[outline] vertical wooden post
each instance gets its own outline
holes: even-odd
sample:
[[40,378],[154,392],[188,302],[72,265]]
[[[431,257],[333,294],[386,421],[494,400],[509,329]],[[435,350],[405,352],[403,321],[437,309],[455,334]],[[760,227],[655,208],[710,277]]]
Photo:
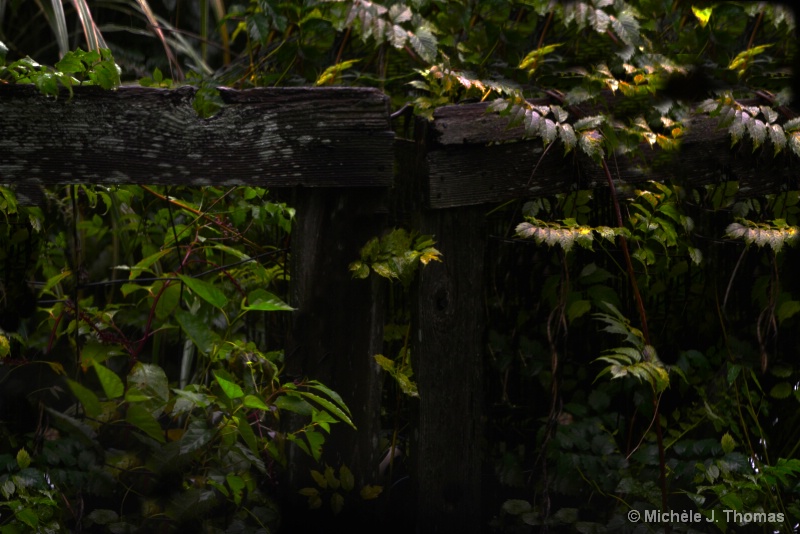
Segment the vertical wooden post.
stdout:
[[[369,280],[353,280],[348,269],[349,263],[358,259],[360,248],[372,237],[381,233],[387,218],[382,204],[385,188],[369,189],[300,189],[294,202],[297,212],[297,223],[292,236],[292,304],[296,309],[286,354],[286,369],[289,377],[318,379],[341,395],[351,411],[358,432],[343,424],[334,425],[323,449],[323,461],[336,468],[345,463],[355,476],[355,496],[363,484],[377,484],[378,448],[382,378],[380,369],[372,357],[382,349],[384,317],[384,292],[381,282],[374,277]],[[300,451],[295,450],[290,459],[290,491],[309,484],[309,468],[317,466]],[[303,499],[293,512],[310,518],[306,503]]]
[[423,214],[420,231],[425,234],[434,234],[444,262],[431,264],[421,270],[417,287],[412,353],[420,398],[420,409],[416,463],[418,487],[418,532],[481,532],[481,453],[483,404],[482,367],[484,313],[482,284],[486,233],[483,224],[483,209],[474,207],[432,211]]

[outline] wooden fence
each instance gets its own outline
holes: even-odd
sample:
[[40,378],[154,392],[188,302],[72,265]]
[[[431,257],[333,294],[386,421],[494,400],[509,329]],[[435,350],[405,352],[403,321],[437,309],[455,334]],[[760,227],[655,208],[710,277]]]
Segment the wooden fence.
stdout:
[[[483,103],[439,108],[432,123],[415,121],[413,139],[395,139],[387,96],[375,90],[350,88],[222,90],[225,107],[211,119],[200,119],[191,107],[194,89],[164,90],[125,86],[113,92],[78,87],[73,97],[47,98],[26,86],[0,86],[0,184],[66,184],[255,185],[292,190],[298,223],[293,231],[291,263],[293,321],[286,349],[288,374],[317,378],[339,392],[352,410],[358,433],[337,428],[324,451],[351,467],[359,485],[376,482],[382,375],[372,356],[382,352],[385,286],[379,281],[351,280],[347,267],[368,239],[383,232],[399,216],[423,233],[434,234],[445,261],[422,269],[413,297],[412,352],[420,396],[413,463],[418,490],[417,523],[424,532],[478,532],[481,528],[482,361],[484,349],[482,287],[487,232],[483,225],[487,206],[515,198],[550,194],[605,183],[598,165],[576,152],[565,157],[560,146],[544,155],[540,141],[524,141],[521,129],[508,129],[504,118],[486,114]],[[701,184],[736,178],[742,193],[761,193],[799,187],[788,156],[754,153],[748,148],[731,148],[727,133],[718,130],[713,119],[694,117],[679,153],[646,172],[635,160],[615,160],[622,181],[665,179]]]

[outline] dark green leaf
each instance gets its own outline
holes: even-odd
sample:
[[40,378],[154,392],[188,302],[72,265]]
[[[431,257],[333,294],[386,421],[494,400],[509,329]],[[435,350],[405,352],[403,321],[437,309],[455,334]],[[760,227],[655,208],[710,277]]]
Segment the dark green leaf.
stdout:
[[197,347],[200,352],[204,354],[209,354],[215,343],[219,340],[219,336],[212,330],[208,326],[203,320],[196,315],[181,309],[175,310],[175,317],[182,329]]
[[127,410],[126,421],[135,426],[160,443],[165,443],[164,433],[158,422],[149,410],[140,404],[130,404]]
[[79,383],[69,379],[67,379],[67,383],[70,389],[75,396],[82,404],[87,415],[91,417],[97,417],[101,412],[101,408],[99,400],[94,392]]
[[298,397],[293,395],[281,395],[275,401],[275,406],[282,410],[286,410],[306,416],[312,416],[313,408],[309,403]]
[[221,377],[219,373],[214,372],[214,377],[217,382],[221,387],[226,396],[230,399],[237,399],[243,397],[244,393],[241,387],[237,384],[225,378]]

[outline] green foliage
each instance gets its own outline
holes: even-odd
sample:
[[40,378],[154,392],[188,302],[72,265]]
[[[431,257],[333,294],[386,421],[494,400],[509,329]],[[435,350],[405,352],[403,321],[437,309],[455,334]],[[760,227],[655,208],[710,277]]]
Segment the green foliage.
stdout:
[[755,244],[759,247],[769,245],[772,250],[777,253],[781,250],[784,244],[793,245],[797,242],[798,234],[798,228],[795,226],[789,226],[784,219],[772,220],[772,224],[764,223],[758,223],[746,220],[729,224],[725,231],[725,235],[733,239],[742,239],[747,245]]
[[[342,464],[338,470],[338,478],[334,468],[328,465],[325,466],[324,472],[312,469],[310,473],[317,487],[310,487],[302,488],[299,493],[308,498],[308,507],[313,510],[321,507],[325,498],[327,497],[331,511],[336,515],[340,514],[348,500],[352,498],[352,493],[355,488],[355,481],[352,473],[346,465]],[[381,486],[365,485],[359,492],[361,500],[370,500],[375,498],[383,491]]]
[[22,58],[6,65],[0,65],[0,81],[4,81],[22,84],[34,84],[41,93],[55,97],[59,96],[59,87],[67,88],[71,96],[73,85],[96,85],[106,89],[114,89],[120,85],[120,69],[115,63],[110,50],[104,49],[86,52],[80,49],[66,53],[62,59],[56,63],[54,68],[41,65],[29,57]]
[[[281,242],[295,212],[284,204],[271,202],[263,188],[243,187],[228,190],[83,186],[46,192],[55,212],[45,219],[34,273],[45,278],[39,299],[45,303],[23,335],[6,337],[15,358],[6,382],[40,362],[57,374],[70,373],[62,389],[57,382],[21,402],[42,402],[43,417],[35,434],[21,435],[3,425],[3,435],[28,445],[17,454],[18,465],[3,472],[3,522],[15,517],[32,529],[59,531],[81,521],[118,530],[204,524],[211,528],[274,528],[279,522],[274,489],[257,482],[287,465],[290,443],[317,460],[333,424],[342,423],[354,427],[350,411],[338,394],[316,380],[281,380],[282,351],[267,351],[249,339],[258,335],[257,324],[280,324],[279,313],[292,310],[276,293],[285,292],[284,251],[268,244]],[[75,279],[74,269],[105,274],[97,292]],[[4,190],[8,217],[24,214],[10,190]],[[107,509],[106,499],[136,501],[136,507]],[[71,248],[70,224],[74,226],[85,247],[80,251]],[[114,258],[91,252],[114,249]],[[79,500],[86,511],[71,516]],[[79,201],[80,213],[66,209]],[[72,453],[73,444],[86,453]],[[60,402],[48,394],[60,392]],[[74,218],[67,226],[58,220]]]
[[[546,527],[591,532],[634,530],[626,512],[661,509],[665,498],[673,509],[767,511],[785,514],[786,521],[762,528],[786,531],[800,520],[797,485],[798,403],[795,335],[800,309],[795,258],[783,245],[794,244],[799,212],[797,190],[750,198],[732,178],[690,190],[676,184],[627,185],[609,175],[620,196],[586,190],[532,200],[499,223],[522,238],[512,251],[497,245],[487,306],[490,315],[488,393],[494,412],[488,442],[499,483],[523,494],[498,505],[497,528]],[[285,462],[287,442],[318,460],[331,424],[353,420],[339,397],[317,382],[280,380],[283,355],[250,341],[255,315],[279,331],[287,279],[279,249],[266,247],[291,227],[293,211],[256,188],[190,192],[138,187],[84,188],[50,194],[50,209],[71,221],[84,248],[37,208],[20,207],[8,189],[0,188],[5,261],[33,236],[42,250],[33,255],[42,307],[22,333],[7,333],[0,355],[22,372],[33,365],[17,356],[34,353],[44,370],[71,378],[47,389],[79,399],[72,411],[47,410],[60,435],[37,448],[26,437],[3,431],[9,445],[3,506],[24,524],[72,524],[61,503],[106,494],[137,501],[133,510],[98,505],[81,517],[87,527],[115,531],[204,518],[216,528],[248,530],[278,523],[270,491],[254,482]],[[380,87],[397,107],[412,102],[416,113],[429,119],[440,105],[479,100],[550,149],[560,143],[565,154],[589,157],[601,167],[623,155],[646,169],[651,153],[677,149],[696,112],[716,117],[735,147],[776,155],[800,154],[800,120],[785,108],[790,103],[788,58],[796,52],[792,14],[785,5],[728,2],[711,5],[647,0],[427,2],[311,1],[298,3],[257,0],[199,10],[179,10],[176,2],[132,1],[91,5],[96,19],[131,30],[107,35],[125,79],[141,79],[142,85],[169,88],[185,82],[182,67],[193,69],[198,114],[211,118],[223,103],[218,87],[330,84]],[[374,273],[394,281],[385,350],[374,361],[391,376],[396,395],[385,403],[395,445],[402,422],[401,400],[416,393],[408,347],[410,320],[394,287],[406,292],[419,266],[440,258],[431,238],[398,230],[369,242],[350,270],[359,279]],[[21,27],[36,35],[50,25],[31,3],[19,2],[12,11],[3,3],[0,81],[35,84],[48,95],[78,83],[111,86],[117,83],[95,23],[83,25],[90,52],[55,58],[56,47],[29,46]],[[349,479],[345,466],[316,471],[317,488],[306,488],[309,504],[341,509]],[[27,468],[38,482],[46,473],[55,486],[19,486],[12,480]],[[85,272],[108,283],[93,290],[80,281]],[[67,24],[52,22],[63,54]],[[40,49],[47,68],[18,54]],[[287,411],[301,416],[298,428],[285,429]],[[13,458],[23,448],[32,452],[26,468]],[[538,244],[561,247],[555,255]],[[84,16],[87,2],[74,2]],[[666,492],[657,481],[665,473]]]
[[432,261],[441,261],[440,254],[433,246],[435,242],[431,236],[418,236],[403,229],[396,229],[382,236],[371,239],[361,250],[361,259],[350,264],[349,268],[355,278],[365,279],[369,276],[370,270],[387,279],[399,281],[407,289],[413,279],[420,264],[425,265]]
[[[514,439],[506,437],[494,454],[499,481],[510,488],[524,486],[499,505],[493,525],[497,531],[516,531],[531,526],[592,532],[635,531],[626,513],[665,509],[659,479],[662,464],[666,471],[667,507],[676,510],[696,510],[703,518],[716,516],[719,531],[743,527],[742,521],[756,520],[754,527],[786,532],[797,518],[796,433],[790,429],[797,400],[791,380],[797,376],[792,360],[796,340],[787,329],[798,319],[797,284],[777,275],[795,267],[794,257],[782,245],[794,244],[795,194],[779,193],[765,197],[740,198],[737,183],[721,183],[688,190],[679,186],[650,183],[640,188],[624,187],[620,201],[625,228],[606,226],[617,217],[601,204],[609,200],[603,191],[574,192],[530,201],[521,208],[527,221],[516,226],[523,257],[535,259],[520,263],[531,273],[502,273],[494,282],[529,276],[533,290],[526,308],[515,308],[507,287],[500,303],[489,302],[491,314],[509,313],[506,319],[494,319],[490,340],[493,370],[508,410],[541,418],[541,425],[512,419],[494,429],[495,434],[525,433],[524,452],[508,454]],[[648,337],[624,265],[621,238],[627,241],[649,328]],[[726,520],[723,510],[752,513],[733,522]],[[557,246],[569,254],[546,254],[543,245]],[[575,248],[580,230],[594,238]],[[765,335],[782,340],[776,345],[764,345]],[[757,214],[767,220],[758,223],[741,217]],[[598,238],[605,226],[609,239]],[[534,482],[522,483],[530,471]]]

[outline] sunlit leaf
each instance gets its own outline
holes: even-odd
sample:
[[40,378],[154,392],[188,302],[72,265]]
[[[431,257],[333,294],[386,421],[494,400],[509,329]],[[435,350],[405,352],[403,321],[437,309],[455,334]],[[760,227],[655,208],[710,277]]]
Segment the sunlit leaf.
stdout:
[[701,27],[705,27],[708,23],[712,15],[713,11],[713,6],[709,6],[704,8],[700,8],[692,5],[692,11],[695,16],[700,24]]
[[114,399],[122,396],[124,392],[124,386],[122,381],[116,373],[99,363],[95,362],[94,367],[102,387],[108,399]]

